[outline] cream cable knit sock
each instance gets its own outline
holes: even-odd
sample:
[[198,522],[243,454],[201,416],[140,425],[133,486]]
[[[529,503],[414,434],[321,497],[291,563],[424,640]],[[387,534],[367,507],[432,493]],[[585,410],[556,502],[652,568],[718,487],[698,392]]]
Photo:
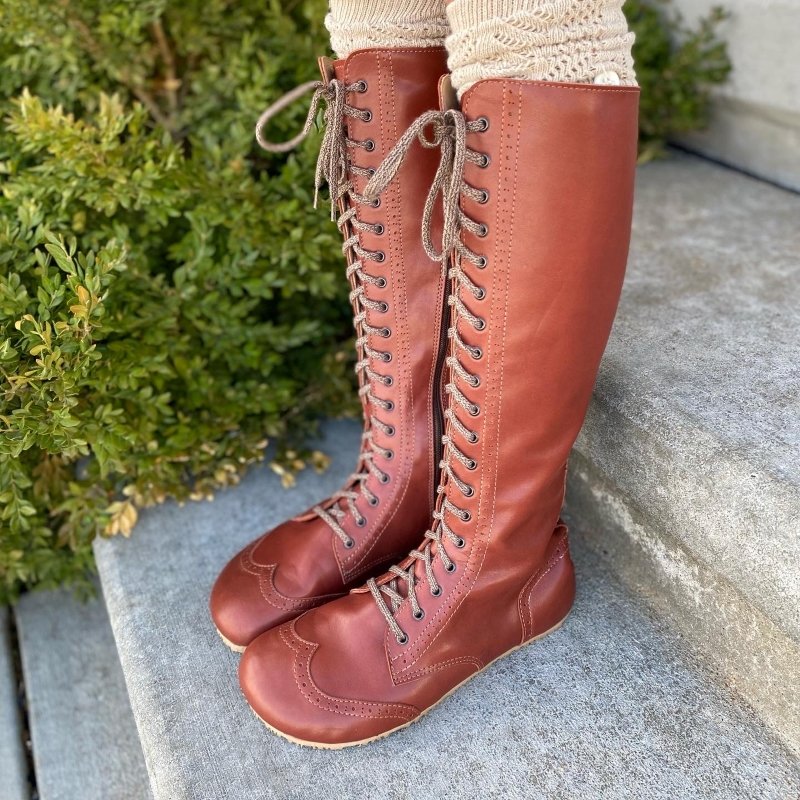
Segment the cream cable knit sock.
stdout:
[[332,48],[339,58],[345,58],[355,50],[373,47],[389,48],[404,47],[430,47],[443,46],[445,37],[449,31],[445,14],[444,0],[343,0],[330,0],[330,12],[325,19],[325,24],[330,34]]
[[494,77],[544,80],[577,83],[606,83],[636,85],[631,49],[634,37],[630,32],[622,10],[623,0],[449,0],[446,11],[451,30],[446,42],[453,84],[460,97],[468,87],[479,80]]

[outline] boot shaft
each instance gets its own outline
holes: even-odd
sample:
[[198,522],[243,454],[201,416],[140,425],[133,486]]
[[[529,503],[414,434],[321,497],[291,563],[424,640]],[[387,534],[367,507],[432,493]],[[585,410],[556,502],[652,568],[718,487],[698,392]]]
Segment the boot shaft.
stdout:
[[[348,225],[343,231],[348,259],[359,363],[365,365],[358,375],[366,428],[376,453],[366,487],[378,501],[374,506],[359,499],[358,506],[367,524],[361,528],[352,514],[340,523],[355,545],[350,551],[335,544],[344,577],[360,572],[373,561],[373,531],[381,536],[380,552],[403,551],[425,525],[432,508],[437,477],[435,419],[440,412],[434,387],[442,333],[442,314],[445,282],[441,269],[426,256],[418,236],[420,199],[431,182],[438,163],[435,152],[427,151],[404,166],[395,183],[377,200],[367,201],[361,194],[372,172],[416,117],[437,105],[437,81],[446,68],[446,55],[441,48],[361,50],[340,61],[320,60],[324,80],[337,79],[346,89],[345,102],[365,114],[343,116],[347,148],[346,176],[353,188],[351,196],[340,199],[339,212],[355,205],[361,226]],[[363,265],[359,272],[352,267],[359,259]]]
[[[637,139],[638,89],[494,80],[478,83],[463,96],[465,158],[460,198],[459,236],[451,266],[451,318],[448,382],[449,406],[438,527],[452,533],[443,537],[447,558],[433,558],[433,571],[442,593],[425,599],[425,622],[415,622],[409,602],[395,612],[399,629],[415,632],[407,643],[387,636],[387,650],[399,676],[438,666],[428,662],[431,643],[436,640],[436,665],[450,648],[464,652],[463,631],[470,631],[469,651],[479,662],[524,640],[532,611],[523,589],[545,573],[560,540],[566,545],[566,531],[559,522],[569,452],[581,427],[619,299],[628,253]],[[571,603],[572,573],[568,555],[560,560],[564,598],[554,589],[549,604]],[[414,567],[417,584],[427,585],[422,561]],[[476,630],[471,620],[490,620]],[[437,541],[430,550],[437,555],[442,547]]]

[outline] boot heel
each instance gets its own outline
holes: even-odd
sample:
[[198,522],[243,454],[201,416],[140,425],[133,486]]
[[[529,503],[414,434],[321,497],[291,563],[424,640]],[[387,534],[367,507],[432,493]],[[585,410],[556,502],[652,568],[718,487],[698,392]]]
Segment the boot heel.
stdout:
[[545,566],[528,582],[520,594],[519,603],[523,642],[543,635],[559,627],[570,611],[575,599],[575,576],[574,567],[569,551],[566,527],[561,524],[554,533]]

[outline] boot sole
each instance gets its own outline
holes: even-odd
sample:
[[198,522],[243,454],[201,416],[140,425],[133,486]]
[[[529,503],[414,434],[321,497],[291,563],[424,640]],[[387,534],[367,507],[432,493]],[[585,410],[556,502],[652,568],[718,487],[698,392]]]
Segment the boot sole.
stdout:
[[489,669],[494,663],[508,655],[541,639],[558,630],[564,624],[570,612],[554,626],[546,631],[504,652],[491,661],[483,668],[472,674],[455,686],[433,704],[421,712],[419,716],[403,724],[375,736],[356,741],[343,743],[333,743],[316,742],[299,739],[281,731],[269,724],[252,709],[255,715],[270,731],[284,739],[298,745],[319,749],[335,750],[364,745],[383,738],[408,727],[418,721],[473,678]]
[[215,628],[219,636],[224,644],[232,651],[236,653],[241,654],[245,652],[246,646],[237,645],[232,642],[228,639],[220,632],[218,628]]

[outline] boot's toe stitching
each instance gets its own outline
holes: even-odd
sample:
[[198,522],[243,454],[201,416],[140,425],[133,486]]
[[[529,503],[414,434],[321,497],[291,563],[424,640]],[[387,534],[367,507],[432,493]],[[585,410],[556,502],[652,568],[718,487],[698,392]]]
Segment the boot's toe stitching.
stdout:
[[242,552],[241,559],[241,565],[243,570],[257,578],[261,595],[265,601],[275,608],[284,611],[301,611],[310,609],[343,595],[346,592],[341,592],[309,597],[290,597],[280,592],[276,587],[274,581],[274,577],[278,564],[260,564],[253,559],[253,552],[262,540],[258,540]]
[[299,691],[307,702],[326,713],[335,715],[373,719],[387,719],[409,722],[419,716],[420,712],[415,706],[397,703],[387,703],[357,700],[333,696],[321,690],[316,684],[311,674],[311,660],[319,645],[305,640],[297,634],[294,622],[281,627],[279,631],[284,643],[294,652],[293,669],[294,679]]

